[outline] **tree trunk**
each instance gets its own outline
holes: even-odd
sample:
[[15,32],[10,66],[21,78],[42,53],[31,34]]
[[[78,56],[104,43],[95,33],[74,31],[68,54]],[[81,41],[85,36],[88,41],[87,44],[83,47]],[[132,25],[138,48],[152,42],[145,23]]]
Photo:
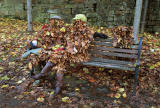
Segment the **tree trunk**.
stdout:
[[141,29],[141,33],[145,32],[144,31],[145,26],[146,22],[146,17],[147,13],[148,5],[149,0],[145,0],[144,11],[143,16]]
[[134,42],[137,43],[138,43],[138,38],[140,23],[141,16],[142,6],[143,0],[136,0],[136,7],[135,12],[134,23],[133,27],[134,25]]
[[32,23],[31,25],[32,21],[32,16],[31,12],[32,8],[31,4],[31,0],[27,0],[27,13],[28,25],[28,29],[26,29],[30,32],[33,31],[32,27]]

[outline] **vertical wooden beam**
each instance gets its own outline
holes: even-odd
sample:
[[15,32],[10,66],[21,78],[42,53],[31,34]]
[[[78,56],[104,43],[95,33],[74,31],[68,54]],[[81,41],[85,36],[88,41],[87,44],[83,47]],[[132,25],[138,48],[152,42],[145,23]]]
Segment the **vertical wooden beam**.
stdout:
[[145,0],[144,9],[143,17],[142,22],[141,29],[141,33],[144,33],[144,30],[146,22],[146,17],[148,8],[148,4],[149,0]]
[[143,0],[136,0],[136,5],[135,12],[134,23],[133,27],[134,25],[134,42],[137,43],[138,43],[138,38],[140,23],[141,16],[142,6]]
[[31,5],[32,0],[27,0],[27,13],[28,25],[28,29],[26,29],[30,32],[33,31],[32,26],[31,22],[32,24],[32,13],[31,15],[32,5],[31,7],[32,3]]

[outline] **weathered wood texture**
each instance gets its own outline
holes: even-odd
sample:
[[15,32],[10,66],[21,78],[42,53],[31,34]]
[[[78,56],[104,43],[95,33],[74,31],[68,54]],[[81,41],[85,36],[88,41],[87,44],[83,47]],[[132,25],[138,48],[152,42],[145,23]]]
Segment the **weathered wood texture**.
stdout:
[[95,40],[92,44],[91,48],[90,48],[89,52],[91,55],[91,59],[87,62],[83,63],[84,65],[88,65],[102,67],[117,69],[126,70],[135,71],[135,64],[138,65],[140,64],[136,64],[136,61],[138,57],[138,44],[132,45],[133,46],[129,49],[115,48],[114,48],[112,44],[113,44],[113,39],[111,38],[107,38],[109,39],[95,39]]

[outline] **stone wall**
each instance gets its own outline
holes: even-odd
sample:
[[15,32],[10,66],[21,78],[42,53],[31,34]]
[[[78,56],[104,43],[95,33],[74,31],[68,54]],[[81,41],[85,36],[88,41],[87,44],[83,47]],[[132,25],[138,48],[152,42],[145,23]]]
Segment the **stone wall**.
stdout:
[[147,22],[146,26],[145,31],[156,31],[160,32],[160,0],[150,0],[149,3],[148,9],[147,16],[146,20]]
[[[75,14],[82,13],[86,15],[88,19],[89,24],[91,24],[95,26],[100,26],[111,27],[115,26],[122,25],[132,26],[133,24],[134,17],[135,3],[136,0],[32,0],[32,8],[33,20],[36,21],[46,22],[50,16],[57,14],[61,16],[66,22],[70,22],[71,20],[75,15]],[[26,7],[26,1],[28,0],[0,0],[0,16],[15,17],[22,19],[26,19],[27,8]],[[160,31],[160,0],[154,0],[149,3],[149,9],[147,15],[147,22],[146,26],[147,28],[145,30],[150,32],[155,31]]]

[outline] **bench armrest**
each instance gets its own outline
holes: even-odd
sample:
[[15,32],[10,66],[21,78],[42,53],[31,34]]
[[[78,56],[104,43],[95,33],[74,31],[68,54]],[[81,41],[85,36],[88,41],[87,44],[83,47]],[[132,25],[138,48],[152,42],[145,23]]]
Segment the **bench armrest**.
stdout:
[[140,63],[140,59],[142,47],[142,42],[143,38],[141,36],[140,39],[138,49],[138,55],[136,65],[139,65]]

